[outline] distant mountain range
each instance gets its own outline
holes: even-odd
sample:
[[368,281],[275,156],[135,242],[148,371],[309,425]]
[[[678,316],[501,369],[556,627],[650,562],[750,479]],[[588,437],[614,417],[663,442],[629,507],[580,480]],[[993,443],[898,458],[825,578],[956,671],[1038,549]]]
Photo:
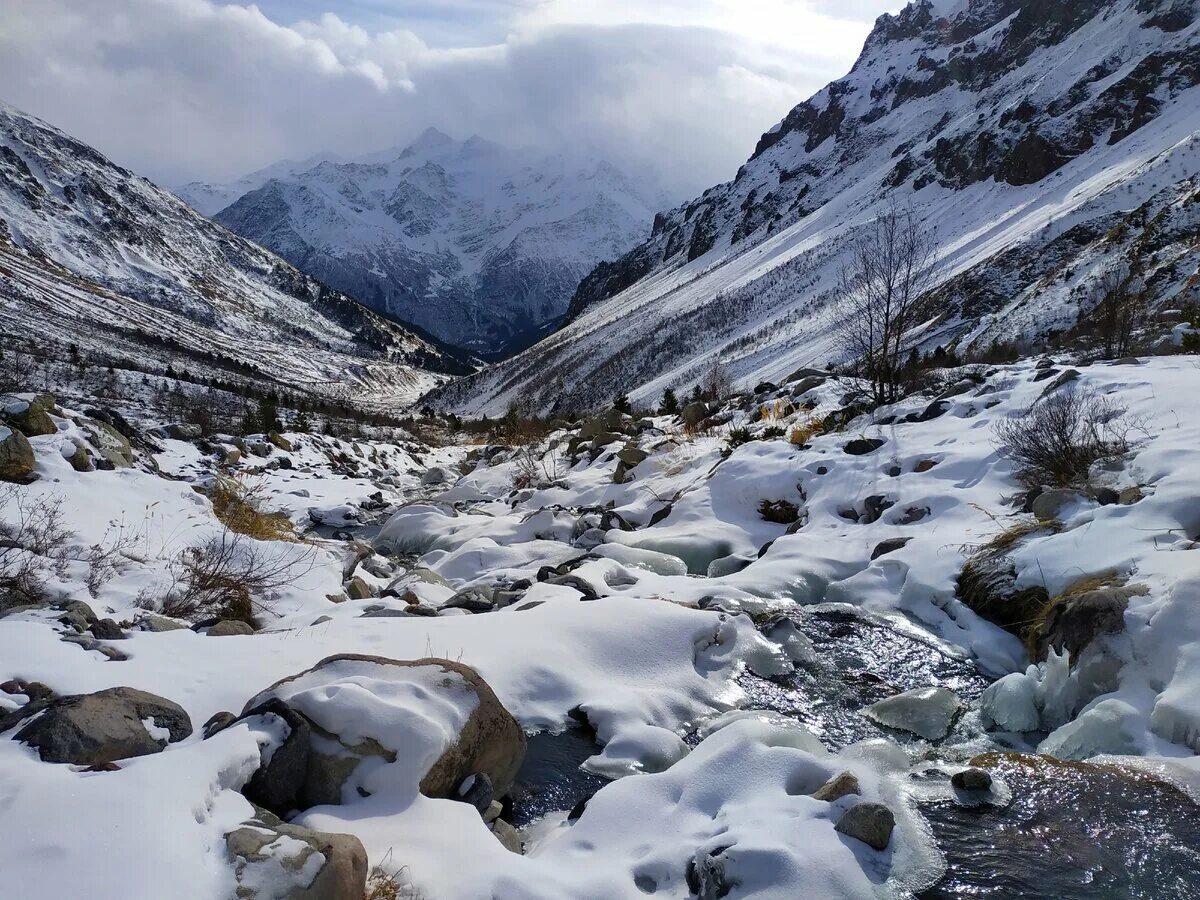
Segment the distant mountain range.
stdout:
[[601,260],[615,258],[649,235],[654,211],[667,204],[650,179],[633,179],[601,159],[514,151],[475,136],[461,142],[431,128],[408,147],[348,160],[322,159],[278,163],[230,184],[191,183],[175,189],[180,197],[233,231],[276,252],[303,271],[387,315],[415,323],[442,340],[484,355],[504,355],[531,343],[561,319],[580,280]]
[[893,203],[911,209],[938,244],[939,314],[914,338],[921,347],[985,348],[995,341],[1018,342],[1029,352],[1086,316],[1091,289],[1109,269],[1122,264],[1140,267],[1157,303],[1172,306],[1200,300],[1200,0],[917,0],[896,15],[880,16],[851,72],[797,106],[763,136],[735,178],[654,219],[651,236],[621,257],[598,266],[578,287],[566,327],[514,359],[436,391],[431,402],[467,413],[499,413],[514,401],[536,410],[598,406],[620,393],[653,400],[668,386],[687,389],[717,360],[737,379],[770,378],[836,358],[837,279],[851,240]]
[[231,373],[319,395],[335,394],[391,406],[407,403],[449,376],[471,371],[472,362],[412,327],[377,314],[193,210],[173,194],[111,162],[93,148],[34,118],[0,103],[0,336],[6,349],[27,350],[50,344],[95,348],[134,365],[182,365],[216,374]]

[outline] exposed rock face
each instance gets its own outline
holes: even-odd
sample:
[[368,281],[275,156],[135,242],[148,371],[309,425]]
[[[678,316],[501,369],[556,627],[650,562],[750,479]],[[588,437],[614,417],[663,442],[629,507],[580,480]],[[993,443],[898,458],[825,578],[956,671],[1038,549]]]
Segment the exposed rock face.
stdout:
[[[117,687],[90,694],[69,696],[50,701],[41,707],[44,711],[17,732],[14,738],[36,748],[42,760],[48,762],[94,765],[160,752],[170,743],[184,739],[192,733],[192,726],[187,713],[172,701],[132,688]],[[37,712],[29,704],[27,716]]]

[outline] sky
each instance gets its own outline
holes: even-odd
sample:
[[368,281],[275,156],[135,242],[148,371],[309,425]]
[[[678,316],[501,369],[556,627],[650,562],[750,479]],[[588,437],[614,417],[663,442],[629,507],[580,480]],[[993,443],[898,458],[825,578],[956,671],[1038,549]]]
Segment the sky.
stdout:
[[169,187],[193,180],[226,181],[281,159],[302,159],[325,152],[348,158],[404,144],[431,125],[461,139],[477,134],[510,145],[597,152],[624,168],[653,166],[667,189],[682,198],[733,176],[760,136],[795,105],[850,68],[876,16],[902,7],[903,0],[335,0],[261,0],[256,6],[227,0],[0,0],[0,100],[38,116],[100,149],[116,161]]

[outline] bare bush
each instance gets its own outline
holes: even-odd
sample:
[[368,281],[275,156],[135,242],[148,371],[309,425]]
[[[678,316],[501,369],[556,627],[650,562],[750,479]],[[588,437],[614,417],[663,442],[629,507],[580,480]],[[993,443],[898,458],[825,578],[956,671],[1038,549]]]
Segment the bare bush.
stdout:
[[269,550],[245,535],[226,529],[205,543],[185,548],[171,563],[172,583],[159,605],[142,598],[142,606],[157,605],[164,614],[193,621],[215,618],[240,620],[256,627],[261,623],[260,617],[273,611],[273,597],[276,592],[311,571],[315,561],[312,549],[293,544],[275,544]]
[[725,399],[733,393],[733,379],[725,365],[719,359],[715,359],[706,371],[699,385],[701,398],[710,401],[717,401]]
[[1093,289],[1086,330],[1093,332],[1100,342],[1100,348],[1104,358],[1111,359],[1128,355],[1132,350],[1137,331],[1146,321],[1150,304],[1150,291],[1144,279],[1132,273],[1128,265],[1121,265],[1107,271]]
[[251,485],[237,478],[218,477],[208,490],[215,516],[231,531],[261,540],[274,541],[295,540],[293,525],[287,515],[280,513],[270,513],[263,511],[264,493],[261,485]]
[[0,596],[0,604],[40,603],[47,599],[46,577],[52,574],[64,578],[70,559],[70,543],[73,533],[64,525],[61,499],[56,497],[34,498],[17,486],[5,485],[0,493]]
[[1029,488],[1069,485],[1084,480],[1092,463],[1101,458],[1126,452],[1129,447],[1129,422],[1123,422],[1125,411],[1090,390],[1068,386],[1040,400],[1022,417],[999,420],[993,429],[1001,454],[1014,463],[1016,478]]
[[842,269],[835,333],[843,353],[869,383],[872,397],[877,404],[895,402],[902,394],[905,365],[903,353],[908,334],[928,318],[931,309],[925,295],[933,287],[934,236],[910,209],[901,209],[893,202],[874,223],[855,238],[851,246],[849,259]]
[[529,444],[519,448],[515,461],[512,483],[513,489],[518,490],[530,488],[545,488],[561,484],[563,476],[563,462],[557,454],[542,453],[537,445]]

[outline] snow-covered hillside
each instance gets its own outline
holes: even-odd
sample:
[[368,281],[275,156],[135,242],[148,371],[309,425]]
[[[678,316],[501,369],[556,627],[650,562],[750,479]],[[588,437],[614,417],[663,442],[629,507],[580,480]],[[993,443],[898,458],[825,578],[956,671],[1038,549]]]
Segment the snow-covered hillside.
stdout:
[[70,344],[143,365],[198,367],[211,372],[227,371],[316,395],[351,392],[361,401],[406,403],[452,374],[469,370],[458,357],[419,332],[371,311],[195,212],[177,197],[109,161],[92,148],[34,118],[0,104],[0,329],[7,347],[36,354],[63,355]]
[[845,247],[891,200],[911,209],[937,241],[941,313],[921,337],[924,346],[985,347],[994,340],[1020,341],[1028,350],[1085,313],[1089,286],[1118,261],[1142,267],[1158,302],[1172,306],[1196,296],[1200,226],[1200,21],[1195,0],[980,0],[951,4],[917,0],[898,15],[880,17],[852,71],[794,109],[762,139],[735,179],[654,220],[653,237],[616,261],[601,265],[579,285],[569,325],[524,354],[436,394],[433,401],[461,411],[499,413],[514,401],[534,409],[587,408],[627,390],[636,398],[657,397],[666,386],[688,386],[718,357],[740,380],[779,374],[835,356],[830,324]]
[[[628,177],[603,160],[512,151],[476,136],[461,142],[431,128],[410,146],[349,161],[282,163],[229,185],[188,184],[177,193],[236,232],[275,251],[302,270],[386,314],[414,322],[447,342],[491,354],[530,343],[544,326],[562,317],[578,281],[600,260],[617,256],[649,234],[649,223],[661,199],[651,185]],[[214,209],[224,199],[242,191],[227,207]]]

